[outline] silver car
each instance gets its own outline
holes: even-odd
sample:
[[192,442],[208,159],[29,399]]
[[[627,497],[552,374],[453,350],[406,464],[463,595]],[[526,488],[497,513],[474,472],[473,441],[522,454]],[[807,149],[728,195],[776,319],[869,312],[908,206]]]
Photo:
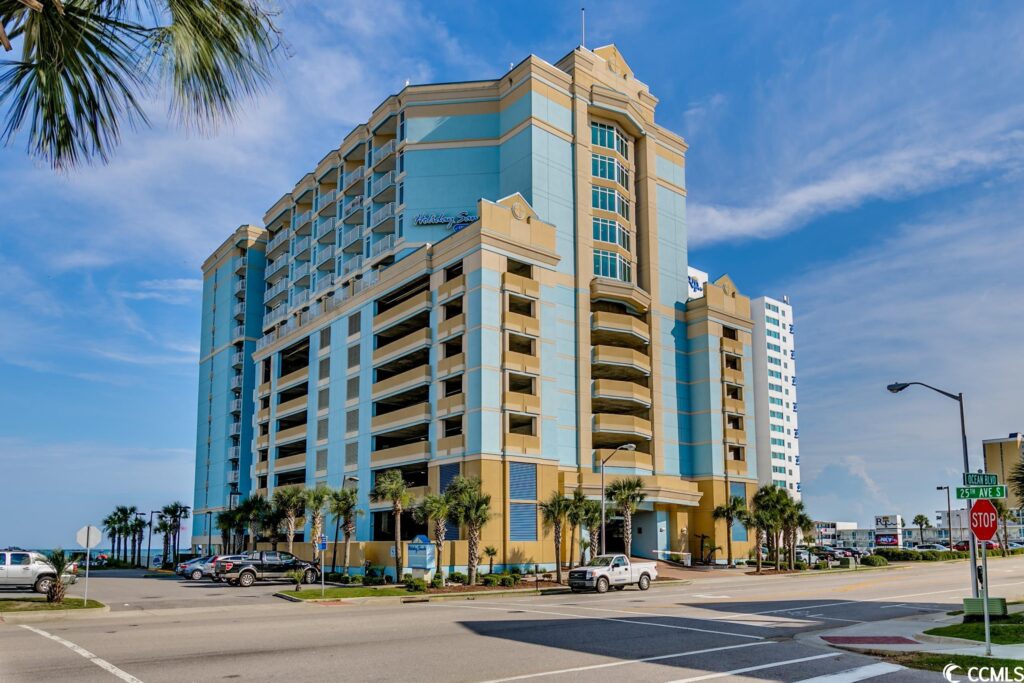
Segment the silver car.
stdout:
[[[56,572],[45,556],[40,553],[16,548],[7,548],[0,551],[0,587],[29,587],[40,593],[47,593],[56,577]],[[62,581],[66,584],[74,584],[77,580],[77,565],[72,563],[62,577]]]

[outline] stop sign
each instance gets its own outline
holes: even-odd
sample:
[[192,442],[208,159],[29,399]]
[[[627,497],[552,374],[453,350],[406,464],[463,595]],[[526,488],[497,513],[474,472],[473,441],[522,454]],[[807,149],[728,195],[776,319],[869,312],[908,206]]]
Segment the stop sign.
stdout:
[[976,538],[981,541],[988,541],[992,539],[996,532],[998,525],[998,516],[995,508],[989,499],[980,499],[975,501],[971,509],[970,516],[970,527]]

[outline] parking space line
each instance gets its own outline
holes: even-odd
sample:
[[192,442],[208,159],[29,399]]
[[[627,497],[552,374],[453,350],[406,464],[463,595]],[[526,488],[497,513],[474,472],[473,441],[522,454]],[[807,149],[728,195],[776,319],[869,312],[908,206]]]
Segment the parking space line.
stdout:
[[[576,619],[609,621],[615,623],[623,623],[698,632],[718,635],[722,635],[761,641],[766,639],[760,636],[750,635],[724,631],[685,626],[619,618],[582,615],[577,614],[548,611],[525,609],[513,606],[493,607],[478,605],[460,605],[450,604],[450,606],[468,609],[475,609],[495,611],[531,613],[574,618]],[[684,617],[671,617],[675,619]]]
[[874,664],[866,665],[832,674],[828,674],[803,680],[797,683],[852,683],[896,672],[904,669],[906,667],[886,662],[879,662]]
[[789,612],[794,611],[805,611],[814,609],[851,604],[855,604],[861,601],[842,601],[840,602],[829,603],[807,606],[801,606],[789,608],[782,608],[751,613],[757,615]]
[[784,666],[832,657],[838,657],[844,654],[837,652],[793,659],[736,669],[728,671],[711,673],[699,676],[680,679],[670,682],[673,683],[690,683],[746,673],[756,671]]
[[[749,624],[750,619],[745,619],[743,613],[735,613],[737,618],[729,618],[709,619],[700,617],[685,615],[674,615],[652,612],[644,612],[595,607],[587,607],[565,603],[556,603],[562,606],[569,606],[575,609],[609,612],[639,616],[658,617],[680,619],[686,619],[699,622],[724,623],[742,623],[753,626],[756,624]],[[767,628],[774,628],[776,625],[772,625]]]
[[140,680],[87,650],[67,640],[37,628],[27,625],[21,625],[21,627],[58,643],[66,647],[101,668],[107,671],[127,683],[143,683]]
[[482,682],[486,683],[503,683],[509,681],[524,680],[533,678],[601,669],[640,663],[651,662],[716,652],[762,645],[769,645],[776,644],[771,641],[758,642],[716,647],[662,655],[583,666],[522,675]]

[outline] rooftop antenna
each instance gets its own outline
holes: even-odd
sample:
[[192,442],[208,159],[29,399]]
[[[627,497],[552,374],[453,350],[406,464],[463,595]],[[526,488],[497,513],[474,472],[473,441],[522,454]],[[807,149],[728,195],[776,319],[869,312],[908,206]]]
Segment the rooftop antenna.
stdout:
[[585,33],[586,29],[585,18],[585,7],[581,7],[581,47],[585,47]]

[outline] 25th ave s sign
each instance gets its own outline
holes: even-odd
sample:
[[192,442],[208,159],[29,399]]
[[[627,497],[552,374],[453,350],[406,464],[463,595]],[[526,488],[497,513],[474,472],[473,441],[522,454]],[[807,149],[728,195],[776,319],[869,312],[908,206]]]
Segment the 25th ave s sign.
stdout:
[[994,499],[1002,499],[1007,497],[1006,485],[998,485],[996,486],[978,486],[956,487],[956,499],[961,500]]

